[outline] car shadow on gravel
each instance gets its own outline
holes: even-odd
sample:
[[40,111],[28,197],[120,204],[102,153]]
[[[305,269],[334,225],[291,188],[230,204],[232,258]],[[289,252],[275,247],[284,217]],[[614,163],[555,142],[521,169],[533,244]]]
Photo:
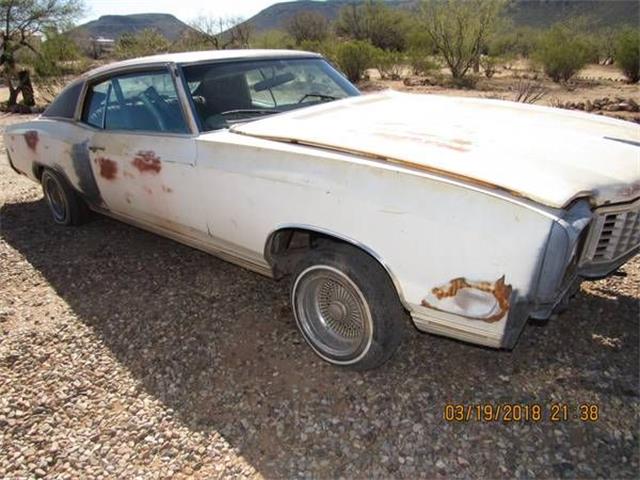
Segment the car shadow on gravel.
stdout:
[[[501,477],[514,475],[626,477],[637,468],[638,444],[634,413],[638,403],[638,300],[615,289],[626,279],[607,279],[607,294],[582,290],[567,313],[543,328],[528,326],[514,352],[496,351],[419,333],[410,336],[393,359],[379,370],[357,373],[334,368],[318,360],[297,334],[288,303],[287,286],[168,240],[102,217],[80,228],[55,227],[42,201],[6,204],[0,209],[2,238],[40,272],[81,322],[88,326],[147,392],[164,403],[186,427],[205,435],[217,432],[265,477],[280,477],[311,473],[317,477],[420,476],[449,475]],[[442,416],[447,401],[468,405],[505,403],[543,406],[542,422],[446,422]],[[549,417],[551,403],[567,404],[572,411],[585,402],[600,405],[601,417],[597,422],[565,421],[551,423]]]

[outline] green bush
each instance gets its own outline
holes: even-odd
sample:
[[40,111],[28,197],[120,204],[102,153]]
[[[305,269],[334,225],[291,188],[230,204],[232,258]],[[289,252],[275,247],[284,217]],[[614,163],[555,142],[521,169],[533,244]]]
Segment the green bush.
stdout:
[[341,43],[338,47],[336,53],[336,61],[339,67],[351,82],[357,82],[362,78],[367,68],[371,68],[375,64],[376,50],[372,45],[366,42],[354,40]]
[[116,43],[115,53],[118,58],[123,59],[139,57],[168,52],[170,46],[168,41],[163,35],[152,29],[145,29],[137,34],[123,34]]
[[329,40],[325,40],[323,41],[303,41],[297,48],[304,51],[308,51],[318,53],[322,55],[329,60],[336,63],[336,57],[338,44]]
[[279,30],[270,30],[252,40],[251,45],[252,48],[269,49],[293,49],[295,46],[295,41],[286,32]]
[[488,56],[483,56],[480,60],[480,64],[484,72],[485,78],[492,78],[495,73],[497,72],[497,68],[500,61],[499,57],[495,57],[487,55]]
[[46,39],[39,47],[36,53],[30,50],[23,50],[18,57],[17,60],[21,63],[31,66],[37,78],[43,78],[76,73],[76,65],[81,56],[79,49],[73,40],[66,35],[58,33],[54,30],[48,30],[46,33]]
[[367,0],[358,4],[352,3],[342,7],[335,23],[336,34],[354,40],[366,41],[378,48],[386,50],[404,50],[406,46],[406,38],[410,20],[406,13],[389,7],[379,0]]
[[575,74],[585,66],[592,55],[592,51],[590,43],[581,36],[565,26],[557,25],[542,34],[540,41],[534,56],[542,65],[546,74],[555,82],[566,81],[570,80]]
[[410,49],[407,54],[407,61],[411,68],[414,75],[426,75],[440,68],[440,65],[426,52],[419,49]]
[[378,71],[382,79],[399,80],[401,79],[405,62],[405,58],[401,53],[392,51],[386,51],[375,47],[374,60],[375,67]]
[[632,83],[637,83],[640,79],[640,30],[626,29],[620,33],[616,39],[615,46],[615,62],[627,78]]

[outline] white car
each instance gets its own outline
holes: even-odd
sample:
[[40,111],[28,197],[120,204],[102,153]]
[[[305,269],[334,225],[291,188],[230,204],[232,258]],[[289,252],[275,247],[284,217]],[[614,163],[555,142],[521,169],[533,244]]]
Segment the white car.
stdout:
[[492,347],[513,348],[527,318],[546,319],[563,306],[583,279],[608,276],[640,249],[640,128],[635,124],[587,114],[500,101],[387,92],[363,96],[319,55],[304,52],[243,50],[163,55],[115,63],[90,72],[67,87],[38,119],[9,127],[3,135],[12,168],[41,183],[55,223],[80,225],[89,209],[140,227],[213,254],[272,278],[291,277],[291,303],[298,327],[313,350],[327,362],[361,369],[376,367],[389,358],[399,344],[409,315],[418,329]]

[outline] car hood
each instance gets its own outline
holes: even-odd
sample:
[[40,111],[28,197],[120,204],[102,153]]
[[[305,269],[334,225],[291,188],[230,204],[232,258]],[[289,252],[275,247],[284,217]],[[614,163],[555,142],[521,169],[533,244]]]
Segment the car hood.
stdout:
[[507,191],[555,208],[563,207],[578,197],[589,196],[595,205],[628,201],[640,196],[640,127],[636,124],[584,113],[496,100],[410,94],[388,91],[382,93],[350,98],[233,126],[231,132],[263,138],[309,145],[357,154]]

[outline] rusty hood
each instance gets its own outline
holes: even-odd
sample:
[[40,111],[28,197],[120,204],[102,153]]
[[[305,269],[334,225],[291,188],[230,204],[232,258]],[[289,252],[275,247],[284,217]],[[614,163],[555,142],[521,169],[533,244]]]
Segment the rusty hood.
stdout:
[[303,109],[232,127],[231,132],[280,141],[291,142],[363,155],[417,169],[498,188],[555,208],[563,207],[578,197],[589,196],[595,205],[627,201],[640,196],[640,127],[632,123],[583,113],[495,100],[388,92],[351,98]]

